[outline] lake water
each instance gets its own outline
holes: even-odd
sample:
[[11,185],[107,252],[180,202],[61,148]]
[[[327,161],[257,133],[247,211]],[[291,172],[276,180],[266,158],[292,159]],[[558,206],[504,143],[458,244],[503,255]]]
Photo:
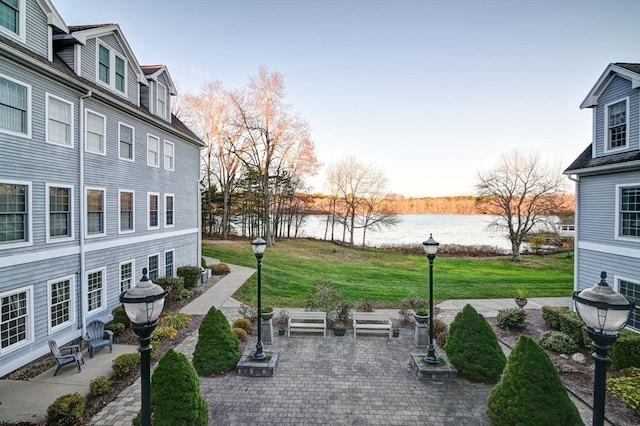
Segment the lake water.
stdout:
[[[510,243],[504,230],[488,229],[488,225],[496,218],[490,215],[450,214],[402,214],[396,216],[401,220],[396,226],[388,227],[376,231],[368,230],[367,234],[366,245],[378,247],[393,245],[420,245],[433,233],[433,238],[442,245],[456,244],[463,245],[484,245],[497,247],[506,251],[510,251]],[[298,236],[324,239],[326,216],[314,215],[307,217]],[[353,242],[357,245],[362,245],[362,230],[356,230]],[[342,226],[336,226],[334,234],[337,240],[342,238]]]

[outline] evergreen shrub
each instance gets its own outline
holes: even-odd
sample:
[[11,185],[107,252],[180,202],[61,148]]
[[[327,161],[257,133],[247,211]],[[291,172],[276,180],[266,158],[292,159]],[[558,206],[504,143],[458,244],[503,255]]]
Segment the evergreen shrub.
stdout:
[[250,334],[252,330],[252,323],[250,319],[248,318],[239,318],[235,320],[234,320],[231,326],[233,328],[240,328],[244,330],[247,334]]
[[120,323],[124,324],[125,328],[130,328],[131,324],[130,320],[125,311],[123,305],[119,305],[119,306],[113,309],[112,311],[113,323]]
[[186,356],[170,348],[161,358],[152,375],[151,388],[151,397],[153,422],[155,426],[173,426],[177,425],[192,426],[205,426],[208,421],[208,409],[206,403],[201,395],[199,379],[195,370]]
[[86,398],[76,391],[75,393],[67,394],[63,395],[58,398],[47,408],[46,419],[47,425],[52,426],[79,426],[85,424],[84,414],[86,403]]
[[640,368],[640,334],[623,329],[620,333],[619,338],[615,341],[609,354],[611,359],[612,366],[617,369],[623,369],[629,367],[635,367]]
[[587,348],[591,348],[592,342],[586,331],[585,325],[578,313],[569,311],[560,316],[560,330],[573,338],[580,346]]
[[487,412],[492,424],[496,426],[519,425],[523,426],[560,425],[568,426],[584,424],[576,407],[569,397],[567,391],[563,385],[556,369],[545,351],[529,336],[523,335],[512,349],[507,362],[502,378],[490,393]]
[[523,309],[512,308],[514,309],[509,309],[499,310],[497,317],[496,322],[498,326],[504,329],[522,329],[526,327],[526,311]]
[[543,333],[540,338],[539,341],[540,346],[548,350],[563,354],[572,354],[578,351],[579,346],[572,337],[562,332],[554,330],[550,330]]
[[225,315],[213,306],[204,317],[199,327],[199,332],[198,339],[193,356],[193,365],[200,376],[208,376],[212,374],[219,374],[230,370],[235,367],[241,356],[238,338],[232,331]]
[[542,317],[545,322],[547,326],[554,330],[561,330],[562,315],[570,312],[568,307],[543,306],[542,309]]
[[233,331],[240,342],[245,342],[247,338],[248,334],[243,328],[236,327],[231,329]]
[[124,332],[125,328],[126,328],[124,324],[119,322],[114,322],[112,321],[105,325],[105,329],[107,330],[111,330],[114,334],[114,335],[118,335]]
[[449,359],[457,368],[461,375],[476,381],[496,382],[499,378],[506,363],[506,358],[501,348],[496,335],[492,328],[483,316],[476,311],[471,305],[467,304],[456,316],[450,327],[444,348]]
[[114,372],[114,377],[121,378],[127,377],[131,372],[137,369],[140,362],[140,353],[128,353],[120,355],[114,359],[112,363],[112,367]]
[[165,291],[169,292],[167,296],[167,302],[180,300],[188,295],[185,288],[184,279],[180,277],[170,277],[168,276],[155,279],[153,282],[158,285],[162,287]]
[[628,406],[635,410],[640,410],[640,368],[632,367],[628,367],[621,370],[619,377],[612,377],[607,379],[606,384],[607,390],[618,397]]
[[177,276],[183,278],[184,282],[184,287],[189,290],[197,286],[201,278],[202,271],[199,266],[182,266],[177,268]]
[[105,376],[98,376],[91,380],[89,384],[90,394],[94,396],[105,394],[109,389],[112,383],[110,379]]

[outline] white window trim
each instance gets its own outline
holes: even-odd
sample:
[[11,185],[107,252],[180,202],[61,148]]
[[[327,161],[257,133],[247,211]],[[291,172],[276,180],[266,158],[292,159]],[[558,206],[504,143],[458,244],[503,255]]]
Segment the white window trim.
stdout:
[[614,240],[627,241],[638,243],[640,241],[640,237],[632,237],[624,236],[620,235],[620,207],[621,189],[631,187],[640,187],[640,181],[639,183],[619,184],[615,185],[615,217],[614,236]]
[[175,259],[176,261],[175,254],[175,249],[172,249],[164,251],[163,256],[163,267],[162,272],[163,270],[163,276],[168,276],[170,275],[166,275],[166,254],[170,252],[173,253],[173,258],[172,275],[170,276],[175,276],[176,270]]
[[25,138],[31,139],[32,135],[32,86],[23,82],[0,73],[0,78],[10,81],[16,84],[26,88],[27,94],[27,115],[26,119],[27,123],[27,129],[26,133],[18,132],[6,129],[0,128],[0,133],[8,134],[20,137]]
[[[104,87],[117,94],[127,96],[128,86],[127,82],[128,80],[128,62],[126,57],[115,51],[115,49],[102,41],[96,40],[96,61],[95,80],[100,86]],[[102,46],[109,51],[109,83],[106,83],[101,80],[99,75],[100,63],[99,61],[100,57],[100,46]],[[124,89],[122,92],[116,88],[116,57],[118,57],[124,61]]]
[[[46,226],[46,243],[55,243],[75,240],[74,239],[75,235],[74,234],[75,225],[74,218],[74,189],[73,185],[49,183],[45,185],[46,194],[45,192],[45,200],[46,204],[45,209],[46,218],[45,222]],[[70,236],[53,238],[50,235],[50,188],[64,188],[69,189],[70,199],[69,198],[70,208]]]
[[150,266],[149,268],[150,262],[150,258],[156,256],[158,260],[157,265],[157,273],[158,277],[161,277],[162,266],[161,263],[162,259],[160,257],[160,252],[159,252],[147,256],[147,272],[149,277],[150,271]]
[[10,37],[18,40],[22,42],[22,43],[26,43],[26,0],[19,0],[19,4],[18,6],[19,12],[18,33],[13,32],[3,26],[0,26],[0,32]]
[[[156,192],[147,192],[147,226],[147,230],[156,230],[160,228],[161,218],[161,206],[160,201],[161,203],[160,193]],[[150,213],[151,212],[150,207],[150,200],[151,196],[157,196],[158,204],[158,211],[157,209],[158,218],[157,222],[158,222],[157,226],[151,226]]]
[[[104,115],[89,109],[85,109],[85,126],[84,133],[85,131],[84,138],[85,152],[106,156],[106,147],[107,143],[106,130],[107,125],[106,124],[106,116]],[[88,121],[88,114],[93,114],[99,116],[103,118],[103,142],[102,146],[103,150],[101,151],[93,151],[88,148],[88,137],[87,139],[88,131],[88,127],[86,124]]]
[[33,286],[25,286],[0,293],[0,299],[15,294],[25,292],[27,293],[27,310],[28,320],[27,325],[28,329],[27,334],[27,338],[23,341],[10,346],[10,347],[4,349],[0,347],[0,355],[4,355],[29,345],[33,343],[34,339],[34,313],[33,290]]
[[[75,307],[76,307],[75,296],[76,292],[75,287],[75,275],[70,275],[47,281],[47,294],[48,316],[48,334],[50,335],[55,333],[74,324],[76,320]],[[70,297],[69,302],[70,306],[69,315],[69,320],[54,327],[51,327],[52,315],[52,307],[51,300],[52,296],[51,285],[66,280],[70,280]]]
[[[74,104],[64,99],[49,93],[46,93],[45,112],[45,129],[46,135],[45,139],[47,143],[55,145],[73,149],[74,147]],[[49,99],[55,99],[61,102],[68,104],[70,107],[70,117],[71,119],[69,124],[70,132],[70,139],[69,144],[62,144],[58,142],[51,141],[49,138]]]
[[[620,291],[620,281],[624,281],[632,283],[640,286],[640,280],[614,274],[613,279],[613,284],[612,286],[613,290],[619,293]],[[629,329],[633,330],[640,331],[633,328],[629,327]],[[637,305],[635,309],[639,309]]]
[[[133,162],[135,162],[135,129],[134,127],[129,125],[122,122],[118,122],[118,153],[119,159],[126,161]],[[122,156],[120,149],[121,142],[120,135],[121,128],[122,126],[130,128],[132,131],[132,147],[131,145],[132,153],[132,158],[130,159]]]
[[[97,238],[103,237],[107,235],[107,208],[106,199],[107,193],[106,188],[102,187],[98,187],[86,186],[84,191],[84,195],[83,199],[85,216],[87,215],[84,219],[85,225],[84,233],[86,239]],[[97,190],[102,191],[103,197],[103,232],[101,233],[89,234],[88,230],[89,224],[88,217],[88,191],[91,190]]]
[[[630,97],[628,96],[608,103],[604,107],[604,153],[613,153],[621,151],[628,150],[630,146],[630,101]],[[611,148],[609,146],[609,107],[625,100],[626,110],[625,116],[626,118],[626,141],[625,145],[621,147]]]
[[[164,139],[163,156],[164,170],[174,171],[175,169],[175,144],[172,142],[165,140]],[[170,167],[167,166],[166,158],[167,146],[168,145],[172,146],[171,152],[172,150],[172,163]]]
[[[135,232],[135,191],[127,189],[119,189],[118,194],[118,230],[119,234],[129,234]],[[131,230],[121,230],[121,206],[120,199],[121,201],[120,195],[123,193],[132,193],[132,204],[133,208],[132,213],[132,218],[133,226]]]
[[[165,211],[164,218],[164,227],[167,228],[171,228],[175,227],[176,220],[176,205],[175,201],[176,199],[174,194],[172,193],[165,193],[164,196],[164,213]],[[173,199],[173,223],[171,224],[167,224],[167,201],[166,203],[167,197],[172,197]]]
[[118,276],[119,278],[118,283],[118,287],[119,291],[121,290],[123,277],[122,276],[122,265],[131,263],[131,269],[132,273],[131,280],[131,284],[130,288],[135,287],[137,284],[136,280],[135,267],[135,259],[129,259],[131,260],[126,260],[119,263],[118,266]]
[[168,106],[167,97],[167,87],[158,81],[156,83],[158,87],[162,87],[164,90],[164,98],[163,100],[164,104],[164,108],[161,110],[159,107],[159,100],[161,99],[160,94],[160,90],[156,89],[156,114],[161,117],[166,119],[167,113],[166,115],[166,110]]
[[[86,299],[85,302],[87,316],[93,315],[97,313],[105,311],[107,308],[106,292],[107,280],[106,271],[106,267],[101,267],[86,271],[85,280],[85,285],[86,287],[84,293],[87,297],[87,301]],[[102,272],[102,276],[101,301],[101,307],[88,311],[89,305],[88,300],[89,294],[88,283],[89,279],[89,275],[100,271]]]
[[4,180],[0,179],[0,183],[5,184],[9,184],[22,185],[27,186],[27,241],[22,241],[10,243],[4,243],[0,244],[0,251],[3,250],[21,247],[33,246],[33,231],[32,227],[33,223],[33,214],[32,191],[32,182],[25,181],[9,180]]
[[[161,156],[160,147],[160,138],[154,135],[148,133],[147,136],[147,165],[152,167],[159,168],[160,166],[160,154]],[[150,158],[149,153],[150,152],[149,145],[150,139],[154,139],[157,143],[157,164],[154,164],[150,162]]]

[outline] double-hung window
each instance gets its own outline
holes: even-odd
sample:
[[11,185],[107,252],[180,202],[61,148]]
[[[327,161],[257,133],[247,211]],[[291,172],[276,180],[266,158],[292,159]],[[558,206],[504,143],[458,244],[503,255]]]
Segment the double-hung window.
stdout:
[[87,311],[89,314],[100,311],[105,309],[105,282],[106,268],[101,268],[99,269],[88,272],[86,281],[87,285]]
[[98,43],[97,74],[99,82],[103,83],[111,88],[123,93],[126,93],[126,72],[127,64],[125,59],[113,50],[101,43]]
[[174,275],[174,250],[170,250],[165,252],[165,276],[170,277]]
[[174,171],[175,148],[174,144],[168,141],[164,141],[164,168],[167,170]]
[[148,204],[147,202],[148,208],[148,221],[147,225],[148,229],[159,229],[159,193],[148,193]]
[[147,165],[154,167],[159,167],[159,159],[160,139],[157,137],[149,134],[147,137]]
[[119,158],[127,160],[134,161],[134,128],[123,123],[119,123]]
[[629,114],[629,99],[628,98],[605,105],[606,146],[605,151],[623,149],[627,147],[628,122]]
[[33,340],[33,304],[32,295],[33,291],[32,287],[25,287],[20,289],[14,290],[0,294],[0,354],[16,349],[29,343]]
[[24,41],[25,33],[25,0],[0,0],[0,30],[5,33],[14,37],[17,37]]
[[134,199],[134,191],[119,190],[119,208],[120,212],[119,217],[119,229],[121,233],[131,232],[135,230],[134,223],[134,208],[135,204]]
[[105,199],[105,189],[101,188],[86,188],[86,202],[87,220],[86,231],[87,237],[98,236],[103,236],[106,234],[105,225],[105,208],[106,204]]
[[165,227],[174,227],[174,194],[165,194]]
[[30,101],[31,97],[31,86],[19,82],[15,80],[0,74],[0,131],[6,133],[22,136],[31,137],[30,119],[31,109]]
[[47,100],[46,109],[47,117],[46,138],[47,142],[69,147],[73,147],[73,140],[72,136],[73,132],[72,122],[73,112],[73,104],[65,100],[53,96],[47,93]]
[[47,185],[47,214],[48,218],[47,225],[47,242],[66,240],[73,238],[73,232],[72,228],[73,224],[72,208],[73,204],[73,187],[66,185]]
[[32,207],[31,202],[31,183],[15,181],[0,181],[0,249],[31,244],[31,211]]
[[160,83],[157,83],[157,114],[161,117],[166,118],[166,87]]
[[157,279],[159,276],[158,277],[159,265],[159,254],[155,254],[148,257],[148,278],[151,280]]
[[120,279],[119,277],[120,285],[120,293],[126,291],[132,287],[134,278],[133,273],[134,275],[134,259],[129,261],[121,262],[119,266],[120,266]]
[[87,110],[86,115],[86,132],[85,136],[86,142],[86,151],[104,155],[106,154],[105,138],[106,126],[106,116]]
[[640,186],[627,186],[617,185],[617,199],[618,197],[617,208],[618,211],[616,224],[617,232],[617,236],[622,237],[630,237],[635,238],[640,237]]
[[115,88],[121,92],[125,92],[125,61],[119,56],[115,56]]
[[49,310],[49,334],[50,334],[71,324],[75,321],[74,304],[74,275],[70,276],[48,282]]
[[106,84],[110,84],[110,67],[111,69],[110,60],[110,50],[103,45],[100,44],[98,50],[98,76],[99,80]]
[[631,312],[627,326],[637,331],[640,331],[640,283],[622,279],[618,279],[619,293],[623,296],[630,302],[635,302],[635,308]]

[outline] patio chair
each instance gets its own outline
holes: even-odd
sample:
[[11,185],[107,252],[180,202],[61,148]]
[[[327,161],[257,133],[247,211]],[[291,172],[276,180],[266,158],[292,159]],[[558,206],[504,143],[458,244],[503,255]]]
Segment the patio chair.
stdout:
[[[49,340],[48,343],[51,352],[58,364],[57,370],[53,373],[55,377],[62,366],[75,362],[78,372],[81,372],[81,364],[84,364],[84,362],[80,346],[78,345],[69,345],[62,347],[58,348],[57,343],[53,340]],[[70,354],[63,355],[62,352],[66,352],[70,350]]]
[[88,347],[90,358],[93,358],[94,350],[104,347],[109,347],[110,352],[112,352],[113,336],[113,332],[110,330],[105,330],[103,321],[95,320],[87,324],[87,332],[84,340],[88,343]]

